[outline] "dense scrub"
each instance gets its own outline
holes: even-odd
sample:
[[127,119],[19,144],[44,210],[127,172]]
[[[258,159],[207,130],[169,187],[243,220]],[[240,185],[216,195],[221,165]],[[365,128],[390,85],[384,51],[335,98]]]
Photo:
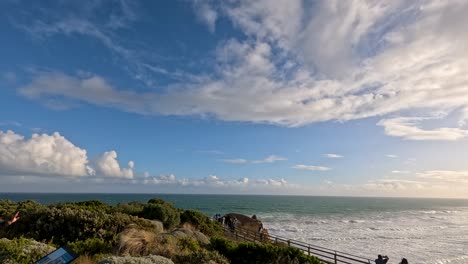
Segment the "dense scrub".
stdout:
[[199,230],[203,233],[210,236],[217,235],[222,235],[223,231],[223,229],[221,225],[217,222],[212,221],[209,217],[198,211],[192,210],[185,210],[180,216],[181,222],[184,223],[189,223]]
[[299,250],[287,247],[249,243],[237,243],[223,238],[223,230],[219,223],[211,221],[209,217],[197,211],[178,209],[171,204],[160,199],[152,199],[145,203],[137,202],[123,203],[116,206],[111,206],[96,200],[72,203],[68,202],[51,205],[42,205],[33,201],[14,202],[0,199],[0,218],[10,218],[16,211],[20,212],[20,221],[0,231],[0,237],[10,238],[0,240],[0,263],[24,264],[33,262],[58,246],[67,244],[81,256],[77,264],[104,263],[155,263],[159,262],[180,264],[197,263],[225,264],[230,263],[275,263],[279,264],[298,263],[319,263],[316,259],[305,255]]
[[222,238],[212,238],[211,243],[211,248],[226,256],[232,264],[248,264],[252,263],[261,264],[287,264],[291,263],[306,264],[319,264],[320,262],[317,258],[306,255],[298,249],[290,247],[270,244],[251,243],[249,242],[236,243],[232,241]]
[[11,240],[4,238],[0,239],[0,263],[8,264],[12,264],[33,263],[41,258],[45,255],[55,250],[55,247],[29,239],[26,239],[21,237],[16,239]]

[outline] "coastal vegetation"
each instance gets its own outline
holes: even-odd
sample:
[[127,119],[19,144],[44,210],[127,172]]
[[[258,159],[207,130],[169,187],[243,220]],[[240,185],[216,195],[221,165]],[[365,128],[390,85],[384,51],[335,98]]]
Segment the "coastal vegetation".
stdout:
[[269,244],[237,242],[224,235],[222,226],[202,213],[194,210],[182,210],[163,200],[155,198],[145,203],[137,202],[123,203],[112,206],[97,200],[61,203],[50,205],[43,205],[30,200],[17,203],[6,200],[0,200],[0,218],[8,218],[18,210],[22,219],[0,231],[0,262],[12,264],[32,263],[61,245],[68,245],[80,256],[76,263],[86,264],[93,263],[174,263],[178,264],[199,263],[223,264],[232,263],[285,263],[320,263],[316,258],[305,255],[299,250],[284,246]]

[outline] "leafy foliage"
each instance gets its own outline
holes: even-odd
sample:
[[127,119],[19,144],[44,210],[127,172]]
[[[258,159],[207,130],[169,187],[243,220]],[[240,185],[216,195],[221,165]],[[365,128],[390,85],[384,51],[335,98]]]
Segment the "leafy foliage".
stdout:
[[16,239],[11,240],[5,239],[0,239],[0,263],[28,264],[33,263],[52,251],[55,249],[48,245],[31,240],[21,237]]
[[191,224],[198,229],[203,233],[210,236],[217,235],[222,235],[223,231],[222,227],[218,222],[212,221],[209,217],[198,211],[192,210],[185,210],[180,216],[181,223],[189,223]]
[[90,256],[98,254],[109,253],[112,251],[112,246],[109,242],[99,238],[89,238],[85,240],[82,240],[70,243],[68,245],[73,251],[79,255],[90,255]]
[[161,221],[166,229],[172,228],[176,226],[180,223],[180,214],[179,210],[170,203],[167,202],[160,199],[151,199],[143,208],[141,216],[147,219],[157,220]]
[[232,264],[246,264],[250,263],[263,264],[290,264],[294,263],[309,264],[319,264],[320,262],[317,258],[305,255],[303,252],[298,249],[290,247],[281,246],[270,244],[246,243],[236,243],[223,238],[212,238],[211,243],[212,249],[216,250],[229,259]]

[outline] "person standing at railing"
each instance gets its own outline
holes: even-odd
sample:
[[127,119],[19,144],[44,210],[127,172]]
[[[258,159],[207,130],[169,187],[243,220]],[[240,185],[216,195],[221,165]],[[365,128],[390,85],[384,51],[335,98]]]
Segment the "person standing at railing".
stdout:
[[387,263],[389,259],[388,256],[386,256],[378,255],[378,257],[375,261],[375,264],[385,264]]
[[400,263],[401,264],[409,264],[407,259],[406,258],[402,258],[402,259]]

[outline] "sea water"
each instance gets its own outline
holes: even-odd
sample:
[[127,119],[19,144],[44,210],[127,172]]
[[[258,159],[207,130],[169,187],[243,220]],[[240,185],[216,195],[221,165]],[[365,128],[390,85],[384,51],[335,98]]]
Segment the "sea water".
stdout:
[[362,256],[374,260],[377,254],[389,255],[390,259],[389,263],[398,263],[403,256],[415,264],[431,263],[440,264],[453,264],[468,263],[468,200],[454,199],[373,198],[340,197],[288,196],[217,195],[150,194],[45,194],[23,193],[2,193],[0,199],[19,201],[30,199],[47,204],[65,201],[78,201],[96,199],[114,205],[120,202],[137,201],[146,201],[151,198],[158,197],[173,203],[180,208],[200,210],[208,215],[221,214],[234,212],[257,216],[272,235],[281,236],[340,251]]

